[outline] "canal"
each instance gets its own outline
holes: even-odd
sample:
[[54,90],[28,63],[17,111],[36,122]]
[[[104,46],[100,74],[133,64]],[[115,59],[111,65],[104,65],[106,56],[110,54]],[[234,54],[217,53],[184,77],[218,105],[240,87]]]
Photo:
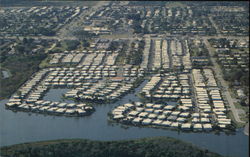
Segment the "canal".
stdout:
[[[107,120],[107,113],[111,111],[117,105],[129,102],[129,100],[138,101],[140,100],[133,94],[128,94],[116,103],[112,104],[105,104],[95,105],[96,111],[91,115],[87,117],[69,117],[45,115],[35,113],[15,112],[5,109],[4,105],[8,100],[4,100],[0,101],[0,121],[1,125],[0,130],[0,146],[3,146],[28,142],[50,140],[79,138],[95,140],[117,140],[132,139],[157,136],[169,136],[187,142],[192,143],[198,146],[220,154],[232,157],[247,157],[249,149],[248,148],[249,143],[248,136],[244,135],[242,128],[236,131],[235,135],[226,135],[224,132],[219,135],[212,133],[186,133],[168,130],[149,128],[140,128],[131,126],[127,128],[122,127],[119,125],[110,124]],[[44,98],[45,100],[62,101],[62,94],[68,91],[68,89],[51,89]],[[135,91],[137,91],[147,82],[145,82]],[[71,102],[68,99],[67,102]]]

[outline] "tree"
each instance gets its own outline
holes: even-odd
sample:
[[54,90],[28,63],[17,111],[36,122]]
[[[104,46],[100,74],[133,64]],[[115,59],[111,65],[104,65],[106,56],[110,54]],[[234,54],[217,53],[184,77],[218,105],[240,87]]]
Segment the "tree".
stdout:
[[83,40],[83,42],[82,46],[85,47],[89,47],[90,45],[90,44],[87,40]]
[[249,72],[247,72],[247,73],[243,75],[240,79],[241,84],[244,86],[249,86]]
[[109,51],[113,51],[117,49],[119,45],[119,42],[116,41],[112,41],[108,49]]
[[23,38],[23,44],[27,44],[28,42],[27,38]]
[[236,80],[239,81],[240,79],[244,74],[242,70],[239,69],[235,71],[232,73],[231,79],[232,81]]
[[86,40],[95,36],[97,36],[93,33],[89,33],[88,31],[81,30],[77,30],[73,32],[74,37],[75,36],[80,40]]
[[18,53],[23,54],[25,51],[25,47],[23,45],[19,45],[19,43],[15,48],[15,49],[17,52]]
[[66,49],[69,50],[75,50],[78,46],[80,43],[79,41],[75,40],[64,40],[64,42],[66,45]]

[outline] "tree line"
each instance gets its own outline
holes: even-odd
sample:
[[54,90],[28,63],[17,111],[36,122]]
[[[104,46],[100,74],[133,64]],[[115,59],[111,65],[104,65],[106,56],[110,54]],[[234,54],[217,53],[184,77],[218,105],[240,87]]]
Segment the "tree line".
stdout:
[[221,157],[221,155],[204,150],[190,144],[182,142],[182,141],[167,137],[154,137],[152,138],[147,138],[135,140],[113,141],[101,141],[79,140],[67,140],[51,141],[31,143],[21,144],[12,146],[2,147],[0,152],[2,156],[8,156],[23,157],[21,156],[30,157],[34,157],[32,156],[41,157],[103,157]]

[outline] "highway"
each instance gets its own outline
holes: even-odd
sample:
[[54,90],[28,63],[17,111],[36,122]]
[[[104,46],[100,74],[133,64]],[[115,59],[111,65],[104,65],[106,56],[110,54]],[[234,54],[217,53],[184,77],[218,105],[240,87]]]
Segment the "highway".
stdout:
[[[222,35],[214,36],[198,36],[176,35],[169,35],[167,36],[163,36],[163,38],[169,38],[173,37],[173,38],[192,39],[203,39],[204,41],[212,38],[217,39],[223,38],[230,39],[242,39],[249,40],[249,36],[226,36]],[[27,38],[42,39],[46,39],[63,40],[76,40],[77,38],[73,36],[61,36],[55,35],[57,36],[22,36],[18,36],[19,39],[21,39],[25,37]],[[133,35],[133,36],[118,38],[121,39],[130,39],[141,38],[144,36]],[[7,39],[15,39],[18,37],[16,36],[4,36],[4,37],[0,35],[1,40],[2,39],[6,38]],[[112,39],[117,39],[117,36],[113,35],[108,36],[107,34],[106,36],[107,38]]]

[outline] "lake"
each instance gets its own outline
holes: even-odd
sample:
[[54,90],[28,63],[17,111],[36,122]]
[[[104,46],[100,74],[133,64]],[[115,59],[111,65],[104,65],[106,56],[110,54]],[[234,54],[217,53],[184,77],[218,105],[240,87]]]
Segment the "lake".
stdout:
[[[96,110],[92,115],[85,117],[69,117],[45,115],[35,113],[19,112],[14,112],[10,110],[6,110],[4,105],[8,100],[4,100],[0,101],[0,120],[1,124],[0,133],[0,146],[3,146],[28,142],[62,139],[66,139],[79,138],[95,140],[122,140],[158,136],[169,136],[187,142],[192,143],[198,146],[220,154],[235,157],[248,157],[248,144],[249,146],[248,136],[244,135],[242,128],[236,131],[235,135],[227,135],[224,133],[217,135],[213,133],[188,133],[152,128],[140,128],[132,126],[125,128],[118,125],[110,124],[107,120],[107,113],[111,111],[116,106],[130,101],[128,100],[139,101],[139,99],[133,94],[128,94],[116,103],[95,105]],[[51,89],[44,98],[46,100],[59,101],[62,94],[70,89]],[[146,82],[144,82],[136,91],[143,87]],[[68,99],[67,102],[71,102]]]

